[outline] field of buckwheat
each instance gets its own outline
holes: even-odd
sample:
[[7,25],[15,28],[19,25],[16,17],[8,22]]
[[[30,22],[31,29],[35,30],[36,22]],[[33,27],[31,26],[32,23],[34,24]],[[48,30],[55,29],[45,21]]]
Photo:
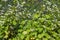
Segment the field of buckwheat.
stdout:
[[0,0],[0,40],[60,40],[60,0]]

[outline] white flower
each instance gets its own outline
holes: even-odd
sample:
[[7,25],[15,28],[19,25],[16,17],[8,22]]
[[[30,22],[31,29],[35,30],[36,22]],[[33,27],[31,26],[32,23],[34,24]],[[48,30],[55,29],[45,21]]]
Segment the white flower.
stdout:
[[27,35],[27,31],[23,31],[24,36],[26,33]]
[[48,7],[47,8],[50,12],[52,9]]
[[1,15],[5,13],[1,12],[0,15]]
[[8,4],[9,7],[13,7],[12,6]]
[[42,6],[45,7],[45,5]]
[[23,7],[25,5],[20,5],[20,7]]
[[1,3],[0,6],[1,7],[2,7]]
[[27,10],[27,8],[24,9]]
[[5,18],[5,16],[0,16],[3,18]]
[[3,0],[1,1],[5,1],[5,2],[9,0]]
[[26,11],[29,12],[29,11],[30,10]]
[[55,4],[51,6],[53,7],[53,8],[58,6]]
[[25,1],[21,3],[23,4],[27,3],[25,2]]
[[19,15],[22,15],[21,11],[20,13],[19,11]]
[[4,12],[4,10],[1,10],[1,12]]
[[34,13],[36,10],[37,9],[34,9]]
[[31,28],[33,29],[30,29],[30,31],[34,31],[36,29]]
[[51,1],[50,3],[48,0],[46,4],[51,5]]
[[0,25],[5,24],[3,23],[5,22],[0,20]]

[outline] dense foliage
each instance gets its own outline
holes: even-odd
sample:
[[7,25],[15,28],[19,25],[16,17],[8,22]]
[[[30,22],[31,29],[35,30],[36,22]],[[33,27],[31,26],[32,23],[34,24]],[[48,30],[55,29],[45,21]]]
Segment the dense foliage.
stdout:
[[0,0],[0,40],[60,40],[60,0]]

